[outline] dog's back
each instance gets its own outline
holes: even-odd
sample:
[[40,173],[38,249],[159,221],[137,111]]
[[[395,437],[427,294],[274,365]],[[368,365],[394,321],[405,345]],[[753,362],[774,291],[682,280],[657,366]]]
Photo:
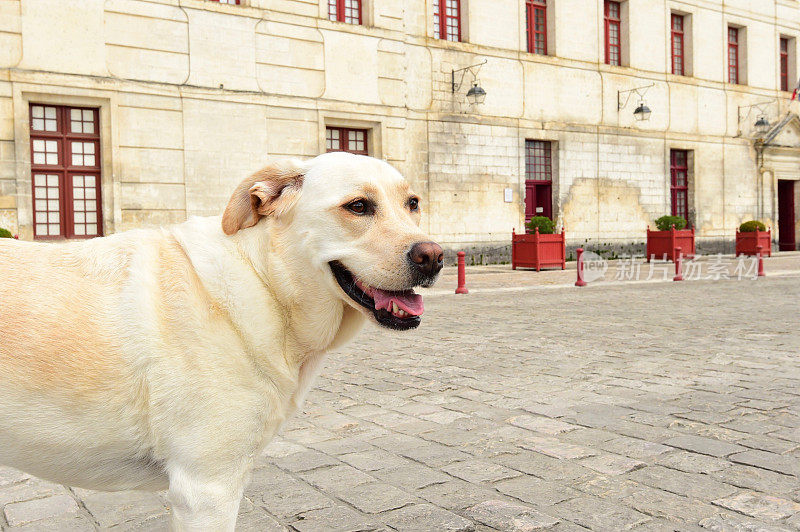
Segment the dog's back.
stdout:
[[[152,483],[152,474],[142,474],[142,464],[133,464],[137,459],[148,460],[140,435],[143,421],[134,402],[148,400],[129,389],[139,381],[124,344],[135,333],[124,313],[135,313],[135,308],[120,308],[136,300],[125,296],[125,291],[137,288],[130,281],[132,263],[146,259],[147,240],[140,231],[114,237],[67,244],[41,244],[5,240],[0,243],[0,421],[0,463],[12,465],[53,480],[88,486],[108,486],[109,482],[129,487]],[[120,464],[131,463],[130,471],[120,472]]]

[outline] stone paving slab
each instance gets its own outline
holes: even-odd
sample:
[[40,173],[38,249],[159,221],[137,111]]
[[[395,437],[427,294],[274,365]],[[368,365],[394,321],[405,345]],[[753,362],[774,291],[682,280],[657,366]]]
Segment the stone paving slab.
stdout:
[[[800,530],[800,334],[797,330],[797,304],[800,299],[800,255],[771,260],[788,274],[752,281],[633,283],[604,282],[580,290],[568,285],[570,272],[512,272],[506,267],[470,268],[477,291],[464,297],[435,292],[426,299],[427,315],[418,331],[402,334],[368,328],[353,345],[331,355],[307,404],[260,457],[241,507],[237,529],[259,531],[455,530],[483,532],[490,530],[639,530]],[[164,494],[91,492],[48,483],[8,468],[0,468],[0,527],[4,530],[164,530],[169,510]],[[452,281],[452,269],[442,281]]]

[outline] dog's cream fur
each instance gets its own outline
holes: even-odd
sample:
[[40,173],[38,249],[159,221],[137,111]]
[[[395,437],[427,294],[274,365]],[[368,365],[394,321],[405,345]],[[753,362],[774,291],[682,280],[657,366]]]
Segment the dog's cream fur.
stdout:
[[[371,315],[342,292],[327,263],[337,259],[367,284],[394,291],[411,287],[406,254],[412,243],[429,240],[419,229],[419,213],[408,210],[409,187],[400,174],[382,160],[336,152],[306,162],[266,168],[237,186],[223,217],[194,218],[180,225],[157,231],[135,230],[92,240],[63,244],[42,244],[0,239],[0,462],[57,482],[98,490],[168,489],[175,530],[232,530],[251,465],[282,424],[301,405],[325,352],[348,341]],[[359,197],[372,198],[378,207],[374,216],[355,216],[341,206]]]

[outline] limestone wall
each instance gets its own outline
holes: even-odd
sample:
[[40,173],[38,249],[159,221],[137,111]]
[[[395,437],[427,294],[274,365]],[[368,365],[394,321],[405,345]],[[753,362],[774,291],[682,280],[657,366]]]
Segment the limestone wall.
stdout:
[[[27,106],[31,102],[90,105],[101,108],[105,233],[134,227],[164,224],[219,212],[236,182],[274,157],[310,157],[324,150],[325,125],[369,128],[371,154],[388,160],[408,176],[423,198],[429,232],[448,247],[498,248],[508,244],[511,228],[521,229],[524,215],[524,139],[550,140],[556,146],[553,211],[573,244],[591,241],[620,245],[643,240],[646,225],[669,210],[669,149],[693,149],[691,208],[699,239],[730,239],[741,220],[758,217],[775,224],[775,202],[766,197],[751,140],[754,114],[740,121],[740,107],[766,101],[768,117],[775,122],[786,109],[787,94],[778,92],[778,37],[800,37],[800,10],[795,0],[764,2],[729,0],[682,1],[628,0],[625,9],[625,67],[603,65],[602,0],[558,0],[549,6],[549,56],[525,53],[524,0],[468,0],[464,12],[464,43],[434,40],[431,3],[408,0],[364,0],[366,25],[356,26],[328,21],[326,0],[243,0],[241,6],[220,5],[206,0],[1,0],[0,5],[0,224],[32,238]],[[670,10],[687,13],[687,53],[692,77],[669,73],[668,39]],[[742,26],[743,85],[727,85],[725,35],[728,24]],[[482,106],[469,106],[464,96],[473,79],[468,72],[456,94],[452,89],[452,71],[486,61],[477,76],[488,97]],[[633,121],[637,96],[618,111],[618,92],[648,86],[645,98],[653,113],[649,122]],[[504,202],[504,189],[512,188],[513,202]]]

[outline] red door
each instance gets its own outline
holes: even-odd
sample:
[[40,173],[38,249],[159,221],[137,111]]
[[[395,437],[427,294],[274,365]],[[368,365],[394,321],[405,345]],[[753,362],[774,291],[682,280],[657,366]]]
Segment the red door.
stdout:
[[778,180],[778,229],[779,251],[793,251],[797,249],[795,234],[795,214],[794,191],[795,181],[787,180]]
[[532,216],[544,216],[552,219],[552,187],[550,181],[542,181],[526,180],[525,211],[525,217],[526,223]]

